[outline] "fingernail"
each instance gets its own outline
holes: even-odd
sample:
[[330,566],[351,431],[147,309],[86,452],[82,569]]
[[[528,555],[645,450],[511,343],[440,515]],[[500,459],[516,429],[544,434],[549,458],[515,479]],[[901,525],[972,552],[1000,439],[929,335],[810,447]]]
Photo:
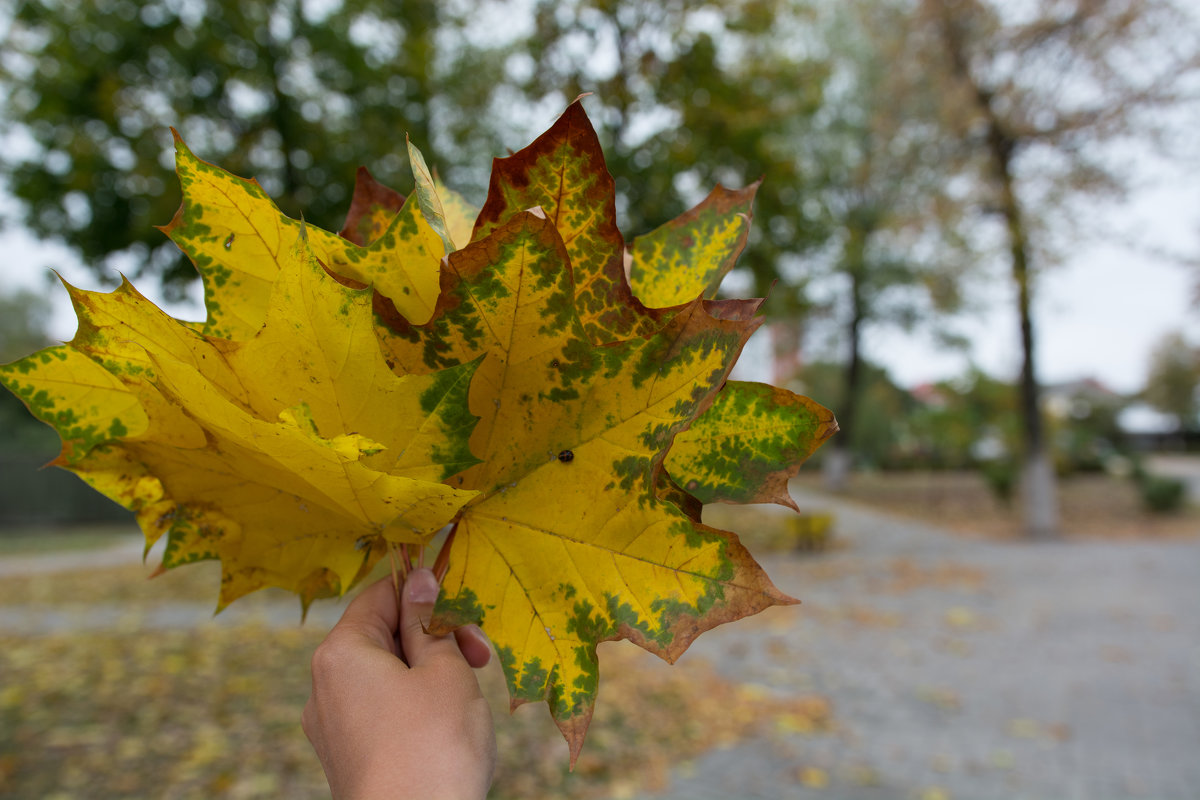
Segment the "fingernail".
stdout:
[[405,586],[406,596],[410,602],[418,604],[432,604],[436,601],[439,591],[438,583],[433,573],[428,569],[422,568],[409,573]]

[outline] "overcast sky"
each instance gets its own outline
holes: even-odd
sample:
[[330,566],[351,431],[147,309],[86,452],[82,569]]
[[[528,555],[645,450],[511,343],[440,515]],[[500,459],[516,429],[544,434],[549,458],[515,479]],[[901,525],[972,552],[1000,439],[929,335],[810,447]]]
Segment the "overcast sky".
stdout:
[[[1200,306],[1195,303],[1200,285],[1200,271],[1167,257],[1150,253],[1153,248],[1194,257],[1200,254],[1200,184],[1192,180],[1178,180],[1137,192],[1128,204],[1108,212],[1111,230],[1135,236],[1140,247],[1123,247],[1112,241],[1082,242],[1072,259],[1041,273],[1035,286],[1035,327],[1039,371],[1042,382],[1053,383],[1093,377],[1117,391],[1132,392],[1143,387],[1150,353],[1158,340],[1170,331],[1182,331],[1193,344],[1200,344]],[[868,356],[888,365],[895,379],[905,386],[962,373],[968,357],[990,374],[1000,377],[1015,377],[1021,364],[1016,302],[1011,282],[995,282],[988,287],[989,311],[958,326],[973,342],[968,355],[941,352],[926,339],[885,331],[869,335]]]

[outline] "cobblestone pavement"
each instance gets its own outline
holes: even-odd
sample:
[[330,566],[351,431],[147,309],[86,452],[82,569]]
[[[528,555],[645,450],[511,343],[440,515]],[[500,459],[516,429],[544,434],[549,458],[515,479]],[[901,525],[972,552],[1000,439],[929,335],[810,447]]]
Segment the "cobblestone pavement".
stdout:
[[956,800],[1197,800],[1200,791],[1200,542],[1134,542],[1004,543],[970,540],[795,491],[803,507],[835,509],[839,549],[813,559],[768,559],[763,562],[780,587],[804,601],[798,609],[777,609],[703,635],[684,657],[710,659],[727,676],[783,695],[822,694],[832,702],[836,731],[820,735],[779,732],[717,751],[674,769],[668,791],[640,799],[785,798]]

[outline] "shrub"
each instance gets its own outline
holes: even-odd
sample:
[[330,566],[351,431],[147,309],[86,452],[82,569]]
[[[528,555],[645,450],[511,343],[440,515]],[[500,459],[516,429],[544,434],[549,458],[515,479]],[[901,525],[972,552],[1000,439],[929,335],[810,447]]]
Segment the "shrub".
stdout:
[[1146,509],[1154,513],[1173,513],[1179,511],[1184,504],[1186,489],[1184,482],[1175,478],[1153,475],[1143,472],[1138,482],[1143,504]]

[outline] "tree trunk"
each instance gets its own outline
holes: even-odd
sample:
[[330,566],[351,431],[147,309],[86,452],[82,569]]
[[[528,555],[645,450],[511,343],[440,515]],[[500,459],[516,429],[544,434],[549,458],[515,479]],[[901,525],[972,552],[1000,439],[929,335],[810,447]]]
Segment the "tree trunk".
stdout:
[[853,460],[853,435],[862,380],[861,329],[866,313],[866,307],[862,282],[862,267],[867,236],[865,232],[852,229],[846,247],[847,272],[851,281],[851,312],[847,327],[849,351],[844,377],[841,407],[837,412],[839,434],[831,443],[832,447],[823,459],[823,477],[827,489],[838,492],[846,490]]
[[1032,319],[1028,243],[1019,203],[1013,185],[1011,164],[1014,142],[1002,132],[996,119],[989,118],[988,140],[992,163],[999,183],[1001,208],[1006,224],[1014,280],[1017,288],[1022,354],[1022,366],[1019,385],[1019,405],[1022,421],[1024,445],[1023,498],[1026,534],[1033,539],[1052,539],[1058,536],[1056,477],[1051,456],[1046,443],[1040,405],[1040,392],[1036,374],[1033,324]]
[[1052,462],[1044,437],[1035,364],[1034,335],[1032,322],[1028,240],[1019,202],[1013,184],[1012,164],[1018,142],[1004,127],[994,106],[994,94],[973,75],[965,47],[961,21],[947,3],[943,0],[936,5],[943,42],[955,75],[969,89],[975,105],[985,120],[987,153],[999,191],[1000,212],[1006,223],[1013,277],[1018,289],[1018,305],[1023,359],[1019,387],[1019,404],[1024,440],[1023,500],[1026,532],[1030,538],[1049,539],[1058,536],[1056,481]]

